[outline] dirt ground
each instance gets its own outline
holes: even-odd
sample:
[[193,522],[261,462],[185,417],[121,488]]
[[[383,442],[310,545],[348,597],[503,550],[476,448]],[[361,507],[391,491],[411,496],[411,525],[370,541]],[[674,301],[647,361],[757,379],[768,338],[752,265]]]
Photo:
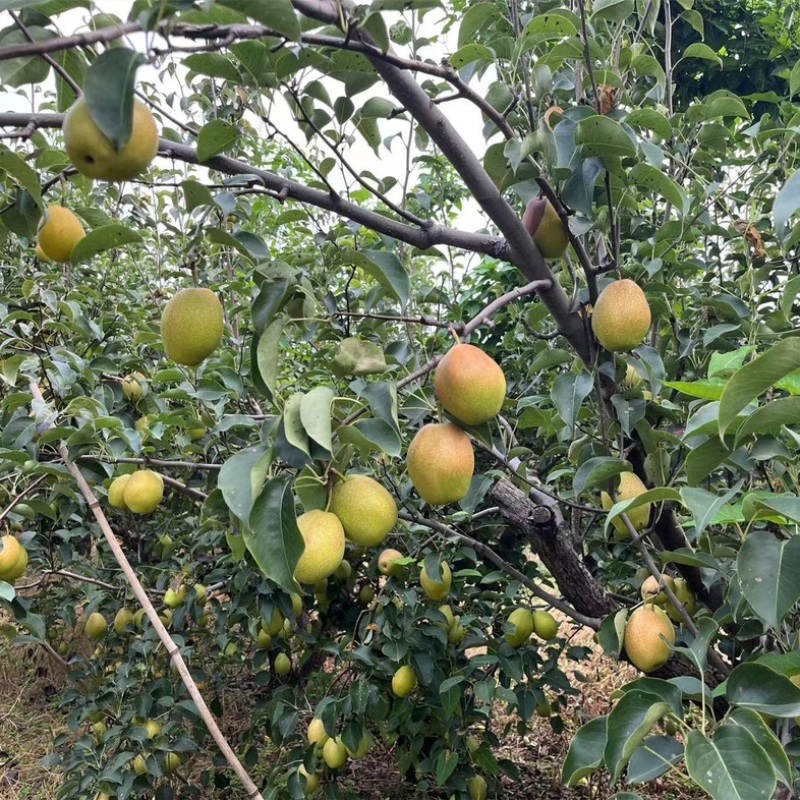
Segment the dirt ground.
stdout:
[[[19,648],[0,638],[0,800],[53,800],[61,777],[56,772],[43,767],[41,761],[52,749],[53,739],[67,730],[53,700],[64,678],[63,668],[44,650],[31,647]],[[589,662],[563,664],[566,672],[578,670],[589,679],[579,685],[584,689],[564,716],[569,729],[562,735],[555,734],[546,719],[536,717],[533,730],[524,736],[513,734],[504,737],[500,755],[513,761],[520,773],[520,781],[505,780],[503,796],[515,800],[575,800],[582,797],[603,800],[620,790],[636,791],[646,800],[698,800],[706,795],[688,786],[680,774],[669,775],[644,787],[609,787],[604,777],[592,778],[580,788],[566,789],[560,785],[559,772],[568,748],[571,734],[585,721],[608,710],[610,694],[636,675],[632,669],[596,653]],[[375,746],[363,760],[349,763],[338,779],[347,798],[366,800],[414,800],[423,796],[415,787],[404,781],[395,766],[392,752]],[[225,720],[225,727],[236,729],[236,714],[247,714],[246,702],[237,703],[233,695],[225,705],[234,718]],[[232,785],[224,794],[225,800],[244,800],[245,794]],[[591,644],[591,632],[580,632],[572,643]]]

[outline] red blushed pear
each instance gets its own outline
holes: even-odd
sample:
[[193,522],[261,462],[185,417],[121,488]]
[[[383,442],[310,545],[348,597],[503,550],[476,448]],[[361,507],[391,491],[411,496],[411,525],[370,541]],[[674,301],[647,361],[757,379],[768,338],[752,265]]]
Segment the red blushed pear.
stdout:
[[546,259],[558,259],[564,255],[569,241],[567,231],[561,219],[550,201],[545,198],[535,198],[530,201],[526,207],[522,222],[542,255]]

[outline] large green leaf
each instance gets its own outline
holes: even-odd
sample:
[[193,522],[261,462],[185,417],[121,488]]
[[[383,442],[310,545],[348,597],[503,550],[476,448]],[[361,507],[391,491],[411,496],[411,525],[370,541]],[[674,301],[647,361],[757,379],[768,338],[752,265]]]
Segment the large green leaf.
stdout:
[[684,504],[692,513],[694,518],[696,534],[699,536],[714,519],[718,511],[738,493],[740,486],[736,486],[725,494],[721,496],[716,495],[704,489],[696,487],[684,487],[679,491]]
[[641,745],[634,750],[628,765],[627,782],[632,784],[648,782],[657,778],[668,771],[672,765],[679,763],[683,759],[684,749],[682,744],[669,736],[651,736],[644,739]]
[[607,741],[607,717],[603,716],[591,720],[580,728],[573,737],[565,760],[562,769],[562,783],[569,787],[577,785],[583,778],[592,773],[602,764]]
[[754,610],[770,628],[777,629],[784,618],[800,598],[800,536],[793,536],[781,541],[768,531],[757,530],[750,533],[741,548],[737,558],[737,569],[743,594]]
[[749,731],[740,726],[724,724],[718,729],[713,741],[694,729],[689,733],[686,745],[685,760],[690,777],[715,800],[753,800],[757,798],[771,799],[777,783],[773,765],[766,751],[758,744]]
[[771,760],[779,781],[787,786],[791,786],[793,782],[793,771],[785,749],[773,730],[767,724],[761,714],[754,710],[740,707],[733,710],[728,719],[728,724],[740,725],[748,730],[759,745],[764,748]]
[[634,751],[649,733],[655,723],[672,710],[672,705],[661,699],[658,695],[643,690],[634,690],[625,694],[617,703],[608,716],[607,731],[607,742],[604,754],[604,762],[614,783],[623,771]]
[[594,115],[580,121],[575,132],[575,143],[579,148],[582,157],[633,158],[636,154],[636,146],[619,122],[605,116]]
[[[50,64],[39,56],[27,56],[17,58],[0,60],[0,83],[9,87],[19,87],[29,84],[37,84],[46,80],[50,72]],[[0,47],[9,47],[13,45],[27,44],[30,40],[23,32],[14,28],[6,30],[0,41]],[[53,31],[36,25],[29,25],[26,33],[36,42],[56,38],[57,34]],[[2,4],[0,4],[0,11],[2,11]]]
[[227,6],[267,26],[281,35],[298,42],[301,36],[301,29],[298,17],[290,0],[218,0],[220,5]]
[[223,465],[218,478],[218,487],[221,491],[226,504],[232,513],[244,522],[248,519],[255,499],[263,484],[270,462],[269,451],[266,446],[260,445],[241,450],[229,458]]
[[331,406],[335,396],[333,388],[319,385],[301,397],[300,414],[303,427],[310,438],[330,453],[333,449],[331,428],[332,424]]
[[682,217],[688,209],[688,199],[683,191],[679,186],[667,173],[648,164],[640,163],[631,170],[630,177],[638,186],[649,192],[655,192],[672,205]]
[[583,400],[591,393],[594,385],[591,374],[585,370],[577,374],[572,372],[563,373],[556,378],[551,393],[553,403],[560,416],[569,429],[573,429]]
[[755,434],[774,432],[784,425],[795,425],[800,419],[800,397],[793,396],[774,400],[760,407],[747,417],[739,428],[736,435],[736,443],[742,441],[745,437]]
[[788,235],[788,221],[800,208],[800,170],[797,170],[788,180],[778,193],[773,204],[773,217],[774,225],[780,240],[784,241]]
[[111,224],[93,230],[76,244],[71,255],[72,262],[77,263],[87,260],[97,254],[128,244],[140,243],[143,239],[138,232],[120,224]]
[[105,51],[96,59],[87,72],[83,88],[86,102],[92,117],[100,129],[118,150],[129,141],[132,132],[135,77],[138,67],[148,62],[144,56],[124,47],[115,47]]
[[37,204],[41,207],[41,189],[38,175],[26,162],[21,156],[9,149],[6,145],[0,144],[0,171],[4,172],[29,194]]
[[785,376],[800,367],[800,338],[787,338],[773,346],[766,352],[741,368],[729,381],[722,394],[719,411],[719,431],[721,437],[741,411],[751,402]]
[[362,250],[346,249],[343,254],[345,262],[350,263],[361,268],[373,277],[385,288],[388,293],[404,305],[408,302],[410,287],[409,277],[403,265],[394,253],[383,250]]
[[277,477],[268,481],[254,503],[249,517],[248,524],[243,533],[246,545],[262,572],[288,592],[299,592],[300,588],[294,578],[294,571],[304,549],[303,538],[297,526],[291,477]]
[[301,417],[301,406],[303,398],[303,394],[298,392],[291,395],[285,403],[283,411],[283,422],[286,441],[293,447],[301,451],[307,455],[309,454],[309,445],[308,436],[305,430]]
[[731,673],[726,682],[726,698],[731,704],[780,717],[792,717],[800,715],[800,689],[785,676],[760,663],[749,662],[738,666]]
[[239,129],[226,121],[215,119],[203,126],[198,135],[197,152],[199,161],[203,162],[231,148],[239,138],[241,134]]
[[607,530],[612,521],[622,514],[648,503],[652,503],[669,501],[676,502],[681,502],[681,494],[676,490],[664,487],[659,487],[648,491],[634,498],[620,501],[614,504],[607,515],[604,526],[605,530]]
[[190,55],[184,59],[183,64],[187,69],[208,76],[221,79],[234,84],[241,83],[241,77],[238,70],[231,61],[220,53],[201,53]]
[[576,472],[572,486],[576,495],[595,486],[604,486],[610,478],[628,470],[629,465],[620,459],[606,456],[597,456],[589,459],[581,465]]
[[612,22],[620,22],[624,20],[632,14],[634,10],[634,0],[595,0],[592,6],[592,20],[606,20]]

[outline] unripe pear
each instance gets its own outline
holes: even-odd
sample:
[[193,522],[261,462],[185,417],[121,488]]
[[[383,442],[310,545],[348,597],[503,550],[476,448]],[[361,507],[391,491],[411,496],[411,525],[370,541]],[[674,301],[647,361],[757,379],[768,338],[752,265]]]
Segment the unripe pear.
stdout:
[[270,619],[262,619],[261,626],[264,631],[272,636],[279,634],[283,628],[284,622],[284,617],[281,611],[276,607],[274,607]]
[[322,755],[323,759],[328,767],[332,769],[337,769],[343,766],[346,762],[348,758],[347,749],[339,736],[334,739],[328,739],[323,746]]
[[546,611],[540,610],[536,610],[533,614],[534,633],[540,638],[546,641],[552,640],[557,635],[558,629],[558,623],[554,616]]
[[640,345],[649,331],[652,319],[649,304],[643,290],[631,279],[622,279],[609,284],[599,295],[592,311],[591,322],[594,334],[600,344],[607,350],[614,352],[628,351]]
[[671,654],[671,647],[675,642],[675,629],[667,614],[661,609],[655,606],[644,606],[635,610],[628,619],[625,629],[623,642],[625,651],[632,664],[645,673],[653,672],[666,664]]
[[376,480],[366,475],[350,475],[335,485],[332,495],[330,509],[340,520],[347,538],[356,544],[369,547],[381,544],[396,523],[398,514],[396,502],[390,493]]
[[115,616],[113,624],[115,632],[119,635],[125,634],[134,623],[134,617],[132,612],[124,607],[119,609]]
[[292,665],[291,660],[286,653],[281,652],[277,654],[274,664],[275,673],[280,677],[285,677],[291,671]]
[[428,598],[434,601],[440,601],[444,599],[450,591],[452,580],[452,575],[451,570],[447,562],[441,562],[441,578],[437,580],[429,576],[423,564],[420,574],[420,584]]
[[106,635],[108,628],[108,623],[102,614],[98,612],[94,612],[87,618],[84,629],[86,634],[91,640],[98,640],[102,638]]
[[77,100],[66,114],[62,126],[65,148],[74,167],[86,177],[107,181],[119,181],[134,178],[145,170],[158,152],[158,130],[152,114],[146,106],[136,98],[133,102],[133,116],[131,133],[127,142],[119,150],[104,134],[93,118],[86,100],[82,97]]
[[[684,606],[690,616],[693,616],[696,610],[696,599],[694,594],[684,578],[681,577],[674,579],[673,591],[676,597]],[[669,602],[664,605],[667,613],[671,620],[677,623],[683,622],[683,618],[677,608]]]
[[557,259],[563,257],[568,244],[568,234],[561,219],[550,201],[545,198],[534,198],[527,204],[523,217],[523,224],[533,240],[544,259]]
[[392,679],[392,690],[395,695],[402,698],[406,697],[412,693],[417,685],[417,679],[414,671],[412,667],[408,665],[403,665],[397,669]]
[[463,424],[474,426],[482,424],[495,417],[502,407],[506,394],[506,380],[502,369],[493,359],[475,345],[461,343],[452,346],[436,367],[434,382],[436,394],[444,409]]
[[145,376],[140,372],[135,372],[128,375],[123,379],[121,384],[123,393],[128,400],[134,404],[144,395],[145,388],[141,382],[146,380]]
[[[647,488],[638,476],[632,472],[624,472],[619,475],[619,486],[617,490],[617,501],[630,500],[646,492]],[[634,528],[637,532],[643,530],[648,524],[650,516],[651,502],[625,512]],[[613,526],[621,538],[630,538],[628,528],[620,517],[615,517],[612,521]],[[609,510],[613,507],[614,502],[609,494],[601,491],[601,504],[604,509]]]
[[505,640],[511,647],[518,648],[527,642],[534,630],[534,620],[532,612],[526,608],[518,608],[511,612],[506,623],[514,630],[505,634]]
[[471,442],[462,429],[451,423],[429,423],[420,429],[408,447],[407,466],[410,479],[422,498],[431,505],[435,506],[458,502],[465,497],[469,489],[474,469],[474,454]]
[[315,773],[308,773],[308,772],[302,763],[298,768],[298,773],[305,781],[304,792],[306,796],[313,794],[319,786],[319,779]]

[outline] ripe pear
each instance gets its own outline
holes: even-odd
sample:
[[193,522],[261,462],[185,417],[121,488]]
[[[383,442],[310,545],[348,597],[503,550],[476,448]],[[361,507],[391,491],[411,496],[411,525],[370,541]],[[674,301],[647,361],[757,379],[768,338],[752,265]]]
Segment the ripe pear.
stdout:
[[76,215],[70,210],[59,205],[51,205],[46,210],[39,223],[37,238],[37,244],[49,259],[56,262],[63,263],[70,262],[73,250],[77,243],[85,237],[85,231],[82,224]]
[[527,642],[534,630],[534,618],[532,612],[526,608],[517,608],[509,614],[507,622],[509,626],[513,627],[513,631],[506,633],[504,637],[506,642],[512,647],[517,648],[523,645]]
[[337,769],[343,766],[346,762],[348,758],[347,750],[343,742],[339,736],[333,739],[329,738],[323,746],[322,753],[323,760],[330,769]]
[[399,574],[402,570],[402,565],[395,563],[400,559],[404,558],[403,554],[399,551],[391,548],[387,548],[380,553],[378,561],[378,568],[382,575],[393,576]]
[[299,583],[313,584],[333,574],[344,556],[345,544],[345,534],[341,523],[335,514],[319,510],[311,510],[297,518],[297,524],[305,543],[305,548],[296,566],[294,576]]
[[537,610],[533,614],[534,633],[540,638],[546,641],[552,640],[558,634],[558,623],[554,616],[547,611]]
[[21,572],[17,573],[21,564],[21,559],[25,559],[25,566],[27,566],[27,553],[15,536],[9,534],[2,536],[2,550],[0,550],[0,580],[11,582],[24,572],[24,566]]
[[465,497],[469,489],[474,469],[474,453],[469,438],[462,429],[451,423],[429,423],[419,430],[409,446],[407,456],[407,466],[410,479],[422,498],[432,506],[444,505],[457,502]]
[[187,588],[185,584],[182,584],[176,588],[169,587],[165,592],[164,603],[168,608],[176,608],[184,604],[187,593]]
[[87,619],[85,625],[84,630],[88,638],[95,640],[101,639],[106,635],[108,628],[108,624],[103,615],[99,612],[93,612]]
[[317,717],[311,720],[308,726],[307,737],[309,744],[320,744],[322,745],[331,737],[326,733],[323,721]]
[[648,332],[652,321],[650,307],[643,290],[631,279],[622,279],[609,284],[599,295],[592,311],[591,322],[595,337],[604,348],[612,352],[621,352],[630,350],[641,344]]
[[164,486],[163,480],[159,474],[151,470],[144,469],[133,472],[124,487],[123,500],[128,509],[137,514],[148,514],[155,510],[163,498]]
[[336,484],[333,490],[330,509],[340,520],[347,539],[358,545],[369,547],[381,544],[397,522],[398,514],[397,505],[392,495],[376,479],[363,475],[351,475]]
[[[680,577],[674,580],[673,590],[678,600],[683,604],[690,616],[693,616],[696,610],[696,599],[694,594],[684,578]],[[670,619],[677,623],[683,622],[683,618],[677,608],[667,601],[665,608]]]
[[625,651],[632,664],[645,673],[653,672],[666,664],[671,654],[671,647],[675,642],[675,629],[667,614],[661,609],[655,606],[642,606],[634,611],[628,619],[625,629],[623,643]]
[[523,217],[523,224],[533,239],[542,256],[546,259],[557,259],[563,257],[568,244],[568,235],[563,223],[550,201],[545,198],[534,198],[527,205]]
[[128,400],[134,404],[143,396],[145,388],[141,381],[146,381],[146,377],[140,372],[135,372],[128,375],[123,379],[121,384],[123,393]]
[[197,366],[219,346],[224,329],[223,307],[215,293],[205,288],[185,288],[176,293],[168,302],[163,310],[161,320],[161,334],[167,356],[178,363],[188,366]]
[[403,665],[397,669],[392,678],[392,691],[398,697],[404,698],[411,694],[417,686],[417,679],[414,671],[412,667],[408,665]]
[[502,369],[493,359],[475,345],[461,343],[455,345],[446,353],[437,366],[434,380],[435,392],[444,409],[462,423],[473,426],[483,424],[497,415],[501,409],[506,396],[506,380]]
[[131,476],[130,474],[124,474],[114,479],[108,489],[108,503],[112,508],[123,509],[127,508],[124,501],[124,490]]
[[124,607],[119,609],[115,616],[113,623],[113,628],[118,635],[122,635],[126,633],[134,623],[134,617],[132,612]]
[[90,178],[107,181],[119,181],[134,178],[145,170],[157,154],[158,146],[158,130],[152,114],[144,104],[135,98],[133,104],[133,122],[130,138],[119,150],[101,130],[93,118],[85,98],[79,98],[67,112],[62,125],[65,148],[72,164],[80,173]]
[[[647,488],[638,476],[632,472],[624,472],[619,475],[619,486],[617,490],[617,500],[621,501],[633,499],[646,492]],[[650,502],[625,512],[634,528],[638,532],[644,529],[649,523],[651,504]],[[628,528],[620,517],[616,517],[611,523],[621,538],[630,538]],[[609,510],[613,507],[614,502],[609,494],[601,491],[601,504],[604,509]]]
[[661,576],[661,581],[653,575],[649,575],[643,582],[640,590],[641,598],[645,603],[665,607],[669,602],[663,587],[668,585],[675,592],[675,580],[669,575],[664,572]]
[[441,579],[437,580],[431,577],[427,574],[424,564],[420,573],[420,584],[428,598],[434,601],[440,601],[444,599],[450,591],[452,580],[452,575],[451,570],[447,562],[441,562]]

